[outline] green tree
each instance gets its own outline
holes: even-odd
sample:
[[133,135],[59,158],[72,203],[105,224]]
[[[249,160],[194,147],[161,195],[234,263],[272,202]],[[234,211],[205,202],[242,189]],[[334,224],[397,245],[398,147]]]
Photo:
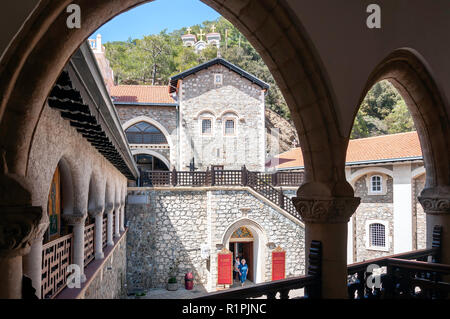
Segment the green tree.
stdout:
[[405,103],[402,99],[394,108],[390,114],[385,118],[385,122],[387,127],[387,131],[391,134],[396,133],[406,132],[415,130],[414,123],[410,113]]
[[371,88],[364,99],[356,116],[351,134],[351,139],[360,138],[410,131],[414,130],[414,123],[404,101],[398,92],[391,83],[385,80],[377,83]]

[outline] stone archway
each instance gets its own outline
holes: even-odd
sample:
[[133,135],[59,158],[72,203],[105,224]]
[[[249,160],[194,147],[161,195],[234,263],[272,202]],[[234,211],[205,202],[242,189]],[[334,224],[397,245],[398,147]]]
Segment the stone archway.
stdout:
[[450,156],[448,152],[450,140],[450,129],[446,120],[448,117],[445,110],[445,106],[439,89],[431,76],[431,72],[428,68],[418,52],[410,49],[401,49],[392,53],[383,60],[374,70],[370,76],[360,99],[360,104],[371,87],[378,82],[382,80],[387,80],[393,84],[405,101],[412,116],[417,130],[421,146],[426,173],[426,188],[430,188],[437,187],[441,185],[450,185]]
[[254,281],[256,283],[260,283],[265,282],[265,276],[267,257],[267,245],[268,241],[266,233],[263,227],[259,225],[256,221],[246,218],[241,218],[229,226],[227,228],[225,232],[222,237],[222,243],[224,247],[228,247],[229,245],[232,234],[241,227],[245,227],[249,229],[253,236],[253,259],[254,263],[253,267]]
[[[450,147],[450,129],[444,100],[437,85],[433,79],[432,72],[428,67],[426,62],[418,52],[412,49],[405,48],[394,51],[378,64],[370,76],[360,99],[360,103],[370,88],[378,81],[387,80],[392,83],[404,99],[413,118],[418,134],[421,146],[426,174],[425,186],[418,198],[427,215],[427,247],[431,247],[432,239],[432,230],[435,225],[440,225],[445,229],[450,228],[450,221],[448,217],[450,192],[450,155],[448,151]],[[441,261],[445,263],[450,263],[450,251],[444,251]],[[442,240],[444,244],[450,242],[450,236],[444,232]]]
[[[337,182],[346,182],[344,169],[346,138],[339,133],[339,122],[334,109],[332,95],[327,84],[325,73],[301,23],[288,14],[288,10],[283,2],[252,0],[244,2],[237,0],[224,1],[214,0],[202,0],[208,5],[212,7],[237,26],[255,47],[270,69],[281,89],[291,110],[293,120],[297,128],[305,162],[306,181],[314,180],[326,184],[329,191],[333,194]],[[0,94],[2,98],[0,106],[1,125],[0,126],[1,148],[6,151],[6,160],[11,173],[20,176],[26,176],[26,170],[29,154],[30,144],[42,111],[45,99],[63,67],[81,42],[107,21],[125,11],[148,1],[144,0],[113,0],[109,1],[97,0],[65,0],[57,2],[43,1],[35,9],[4,55],[0,71],[4,75],[0,80]],[[67,29],[66,24],[67,15],[65,10],[68,5],[73,3],[79,5],[83,12],[83,27],[79,29]],[[10,179],[3,179],[1,183],[14,184]],[[351,187],[345,190],[351,193]],[[285,32],[289,28],[289,36]]]

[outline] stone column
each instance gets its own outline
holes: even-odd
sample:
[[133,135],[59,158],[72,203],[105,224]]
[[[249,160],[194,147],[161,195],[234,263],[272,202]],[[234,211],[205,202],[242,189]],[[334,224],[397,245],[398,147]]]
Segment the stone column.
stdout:
[[116,238],[116,239],[120,237],[120,215],[121,211],[120,204],[118,203],[116,203],[115,208],[115,212],[114,219],[115,217],[114,230],[114,238]]
[[440,263],[446,264],[450,264],[450,190],[450,186],[439,186],[437,187],[424,189],[418,199],[427,215],[427,248],[431,248],[432,242],[432,233],[434,225],[438,225],[442,226],[442,246]]
[[[39,227],[42,217],[42,211],[41,207],[0,207],[0,299],[18,299],[22,298],[22,279],[23,275],[22,268],[22,256],[30,253],[32,241],[36,238],[39,231]],[[40,268],[39,260],[35,260],[34,266]],[[40,291],[40,285],[38,290]]]
[[120,210],[120,231],[123,232],[125,231],[125,226],[124,228],[125,222],[125,216],[124,205],[122,202]]
[[23,256],[23,271],[24,275],[31,279],[33,287],[35,290],[35,294],[38,298],[42,298],[41,293],[42,271],[42,253],[44,237],[45,232],[47,229],[49,224],[47,215],[45,215],[45,221],[38,226],[35,239],[31,243],[30,251],[27,255]]
[[107,217],[107,245],[110,246],[114,246],[113,235],[113,215],[114,205],[108,205],[106,209]]
[[78,215],[66,215],[62,214],[64,219],[68,225],[73,227],[73,248],[72,252],[73,252],[72,262],[80,267],[81,282],[86,282],[86,277],[84,273],[84,241],[85,233],[84,235],[85,227],[85,221],[88,214]]
[[102,259],[104,258],[103,247],[103,240],[102,236],[103,232],[103,217],[104,207],[98,207],[98,208],[94,210],[89,212],[89,215],[94,218],[95,218],[95,226],[94,243],[95,255],[95,259]]
[[[305,245],[307,253],[313,239],[322,242],[322,298],[348,298],[347,285],[347,239],[348,223],[351,216],[355,211],[360,202],[360,198],[350,197],[328,197],[322,196],[306,197],[302,196],[293,198],[293,203],[299,212],[306,227],[305,236]],[[306,266],[308,267],[308,261],[306,258]]]

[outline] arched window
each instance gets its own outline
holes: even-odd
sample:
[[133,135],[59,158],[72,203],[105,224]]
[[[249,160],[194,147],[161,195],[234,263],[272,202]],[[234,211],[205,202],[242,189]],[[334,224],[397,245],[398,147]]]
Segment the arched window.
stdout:
[[225,120],[225,126],[224,131],[225,135],[235,135],[235,120],[230,118]]
[[140,122],[128,128],[125,132],[129,143],[132,144],[168,144],[167,140],[163,133],[159,129],[152,125],[146,122]]
[[371,192],[379,193],[382,192],[382,180],[381,176],[377,175],[375,175],[371,177]]
[[202,120],[202,134],[209,135],[212,133],[212,120],[209,118],[205,118],[203,119]]
[[373,223],[369,225],[369,230],[370,246],[380,247],[384,247],[386,246],[385,225],[384,225],[380,223]]

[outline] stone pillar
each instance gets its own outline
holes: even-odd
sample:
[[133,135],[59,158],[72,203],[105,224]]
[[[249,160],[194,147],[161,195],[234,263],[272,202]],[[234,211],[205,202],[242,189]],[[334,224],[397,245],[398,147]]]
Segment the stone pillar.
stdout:
[[94,210],[89,212],[89,215],[94,218],[95,218],[95,226],[94,243],[95,255],[95,259],[102,259],[104,258],[103,247],[103,240],[102,236],[103,232],[103,217],[104,207],[98,207],[98,208]]
[[70,214],[66,215],[62,214],[64,219],[68,225],[73,227],[73,251],[72,249],[73,255],[72,262],[80,267],[81,278],[81,282],[86,282],[86,277],[84,273],[84,243],[85,233],[84,235],[85,227],[85,221],[88,214],[78,215],[72,215]]
[[114,246],[113,235],[113,213],[114,207],[113,205],[109,205],[106,209],[107,217],[107,245],[110,246]]
[[355,211],[360,202],[360,198],[350,197],[327,197],[323,196],[305,197],[293,197],[293,202],[296,208],[299,212],[306,227],[305,234],[305,247],[310,247],[312,239],[322,242],[322,298],[348,298],[347,285],[347,241],[348,223],[351,216]]
[[44,215],[45,221],[38,225],[35,238],[31,244],[30,251],[27,255],[23,256],[23,271],[24,275],[31,279],[33,288],[35,289],[35,294],[39,299],[42,298],[41,293],[42,271],[42,253],[44,237],[45,232],[47,229],[49,224],[47,215]]
[[394,165],[393,168],[393,240],[394,253],[396,254],[406,252],[413,250],[412,244],[413,242],[413,236],[412,232],[413,228],[412,223],[412,187],[411,164],[407,164],[403,165]]
[[123,232],[125,231],[125,216],[124,205],[122,202],[120,210],[120,231]]
[[440,263],[446,264],[450,264],[450,190],[450,186],[439,186],[437,187],[424,189],[418,199],[427,215],[427,248],[431,248],[432,240],[432,231],[434,226],[438,225],[442,226],[442,246]]
[[[31,248],[31,244],[36,238],[39,231],[39,227],[42,217],[42,211],[41,207],[0,207],[0,299],[18,299],[22,298],[22,282],[23,274],[22,269],[23,263],[22,256],[30,253]],[[41,267],[39,260],[35,260],[33,267]],[[40,285],[38,290],[40,291]]]
[[115,212],[114,219],[115,217],[114,230],[114,238],[116,238],[116,239],[120,237],[120,218],[121,210],[120,205],[121,204],[117,203],[115,205]]

